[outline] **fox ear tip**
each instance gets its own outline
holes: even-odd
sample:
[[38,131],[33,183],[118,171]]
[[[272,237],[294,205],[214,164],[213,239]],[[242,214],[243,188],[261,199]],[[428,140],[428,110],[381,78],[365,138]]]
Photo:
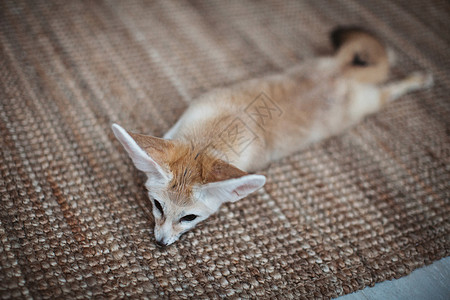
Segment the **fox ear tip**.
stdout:
[[266,176],[258,174],[251,174],[250,176],[257,182],[260,187],[264,186],[266,182],[267,179]]
[[122,127],[116,123],[113,123],[111,126],[111,128],[114,133],[118,138],[119,134],[120,136],[124,136],[124,135],[126,136],[127,131]]
[[114,130],[118,130],[123,129],[121,126],[116,123],[112,123],[111,128]]

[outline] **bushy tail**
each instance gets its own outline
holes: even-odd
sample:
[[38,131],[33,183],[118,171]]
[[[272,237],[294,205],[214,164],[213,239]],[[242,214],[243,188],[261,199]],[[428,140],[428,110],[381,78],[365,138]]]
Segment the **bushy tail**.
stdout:
[[331,32],[331,40],[336,51],[336,58],[339,62],[344,76],[348,77],[360,82],[377,84],[386,80],[389,72],[389,60],[387,51],[384,45],[372,34],[364,30],[354,27],[339,27]]

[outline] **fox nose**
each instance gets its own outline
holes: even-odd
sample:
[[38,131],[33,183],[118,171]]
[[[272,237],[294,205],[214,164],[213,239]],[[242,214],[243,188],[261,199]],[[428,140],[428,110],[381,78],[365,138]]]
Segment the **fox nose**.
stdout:
[[156,240],[157,247],[158,246],[162,248],[168,245],[166,244],[168,243],[163,242],[165,241],[160,240]]

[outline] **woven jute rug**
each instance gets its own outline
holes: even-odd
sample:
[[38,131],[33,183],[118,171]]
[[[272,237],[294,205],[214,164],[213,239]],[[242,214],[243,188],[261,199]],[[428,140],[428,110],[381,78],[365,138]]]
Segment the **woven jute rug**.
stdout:
[[[448,1],[392,0],[362,1],[231,1],[13,1],[0,1],[0,298],[196,298],[332,298],[387,280],[407,275],[413,270],[450,254],[450,102],[450,5]],[[143,184],[145,179],[135,168],[110,129],[113,121],[132,131],[160,136],[176,121],[191,100],[209,89],[282,70],[318,54],[331,53],[327,34],[334,26],[349,24],[363,26],[379,35],[398,55],[391,77],[395,79],[417,70],[426,70],[435,74],[434,88],[409,94],[340,136],[329,139],[274,164],[262,172],[269,180],[264,189],[241,201],[223,206],[220,212],[167,248],[157,249],[153,235],[153,217]]]

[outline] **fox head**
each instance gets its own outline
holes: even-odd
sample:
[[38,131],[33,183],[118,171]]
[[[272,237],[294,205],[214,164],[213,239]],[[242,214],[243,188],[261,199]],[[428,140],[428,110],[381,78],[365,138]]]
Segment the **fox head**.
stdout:
[[222,203],[238,201],[265,185],[265,179],[264,175],[249,174],[219,159],[215,158],[204,151],[178,141],[167,140],[139,134],[129,133],[117,124],[113,124],[112,128],[115,135],[129,155],[137,169],[146,173],[147,179],[145,185],[148,191],[148,195],[152,203],[155,222],[155,238],[158,245],[163,246],[169,245],[176,241],[182,234],[191,229],[217,211]]

